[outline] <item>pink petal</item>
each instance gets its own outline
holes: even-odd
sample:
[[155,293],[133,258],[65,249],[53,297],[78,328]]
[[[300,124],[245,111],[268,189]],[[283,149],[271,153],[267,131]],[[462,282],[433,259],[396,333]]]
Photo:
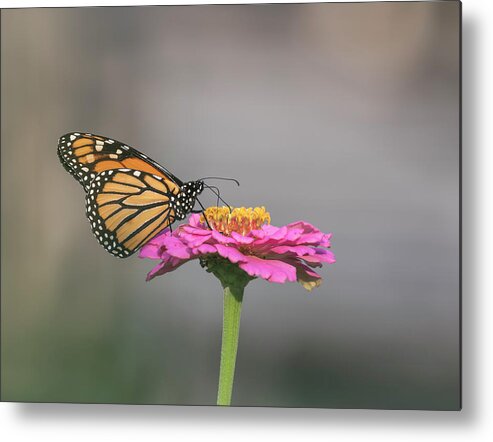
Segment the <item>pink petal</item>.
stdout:
[[191,215],[190,216],[188,222],[189,225],[193,227],[199,227],[203,228],[203,224],[200,221],[201,214],[193,214]]
[[335,263],[336,261],[334,254],[330,250],[320,249],[313,249],[316,253],[313,255],[300,257],[308,263],[323,263],[323,262],[331,264]]
[[247,260],[248,258],[246,255],[242,254],[239,250],[234,247],[232,247],[220,244],[216,244],[215,247],[220,256],[227,259],[233,263],[236,263],[241,261],[243,262]]
[[256,240],[252,237],[240,235],[239,233],[233,231],[232,233],[231,231],[231,237],[239,244],[250,244],[254,242]]
[[193,227],[189,225],[184,225],[180,227],[180,234],[184,233],[183,232],[194,235],[199,236],[203,235],[210,236],[211,232],[211,230],[201,227]]
[[256,230],[252,230],[250,233],[251,236],[257,239],[262,239],[267,236],[267,233],[263,231],[265,230],[259,229],[254,229]]
[[150,281],[151,280],[155,277],[166,272],[164,271],[160,273],[160,272],[165,266],[167,264],[163,261],[158,264],[147,274],[146,281]]
[[305,246],[302,245],[298,246],[279,246],[271,248],[271,252],[273,252],[277,254],[285,254],[289,253],[297,255],[297,256],[312,255],[316,253],[313,247]]
[[305,233],[300,236],[296,241],[295,243],[298,244],[306,244],[319,245],[325,235],[321,232],[315,232],[311,233]]
[[169,237],[163,245],[167,253],[172,256],[177,258],[184,259],[190,259],[191,255],[190,250],[184,243],[177,238],[173,237]]
[[326,247],[331,247],[331,243],[330,240],[332,236],[332,233],[327,233],[329,234],[325,234],[320,242],[319,246]]
[[139,252],[139,258],[160,259],[161,257],[161,246],[157,244],[152,243],[148,243],[142,247]]
[[173,257],[169,257],[164,260],[156,266],[147,274],[146,281],[150,281],[155,277],[172,271],[187,262],[187,260],[181,260]]
[[280,240],[284,238],[288,232],[288,228],[285,226],[280,227],[270,226],[262,226],[265,227],[273,227],[270,229],[264,229],[268,235],[270,239],[275,240]]
[[262,226],[263,235],[257,236],[257,230],[254,236],[256,238],[253,244],[258,247],[259,246],[277,245],[281,245],[283,239],[288,232],[287,227],[278,227],[269,225]]
[[205,235],[198,235],[181,232],[179,238],[184,242],[190,247],[196,247],[208,241],[211,237],[211,232]]
[[296,281],[296,271],[295,267],[279,260],[265,260],[258,257],[248,255],[250,256],[246,256],[246,262],[241,262],[238,266],[251,276],[256,277],[260,277],[271,282],[282,283],[289,281],[293,282]]
[[271,236],[275,235],[281,228],[270,224],[266,224],[262,226],[261,227],[260,231],[261,229],[263,231],[265,235],[270,237]]
[[308,267],[301,263],[296,264],[297,274],[297,280],[306,290],[310,291],[315,288],[321,285],[322,279],[319,275]]
[[252,230],[250,233],[251,236],[255,238],[255,244],[262,245],[268,243],[276,242],[285,235],[287,231],[286,227],[279,227],[271,225],[264,225],[258,230]]
[[294,230],[289,230],[283,242],[287,244],[295,244],[299,243],[299,239],[303,236],[303,232],[298,229],[292,229]]
[[161,246],[171,235],[170,236],[170,231],[169,229],[165,229],[165,230],[150,240],[144,247],[145,247],[149,245]]
[[221,244],[236,244],[236,240],[233,238],[226,236],[219,232],[215,230],[213,230],[212,233],[212,238],[216,241]]
[[192,249],[192,253],[194,256],[204,254],[216,253],[217,251],[215,246],[208,244],[204,244],[199,246]]
[[302,233],[296,240],[296,244],[316,244],[325,247],[330,247],[330,239],[332,235],[331,233],[325,234],[318,229],[312,225],[303,221],[299,221],[294,223],[288,224],[287,227],[290,231],[301,231]]
[[304,221],[299,221],[288,224],[286,227],[289,229],[299,229],[305,233],[320,232],[320,230],[315,227],[311,224]]

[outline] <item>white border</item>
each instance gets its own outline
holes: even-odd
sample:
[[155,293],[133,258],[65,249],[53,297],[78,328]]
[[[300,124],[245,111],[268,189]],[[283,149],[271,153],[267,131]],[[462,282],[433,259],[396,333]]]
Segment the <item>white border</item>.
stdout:
[[[463,239],[464,399],[462,412],[446,412],[280,409],[253,408],[247,409],[224,409],[197,407],[45,405],[0,404],[0,437],[7,441],[60,441],[117,440],[121,441],[150,440],[249,441],[264,440],[303,441],[328,440],[336,442],[371,440],[386,442],[425,441],[480,441],[491,440],[493,425],[490,410],[493,394],[493,306],[492,264],[489,260],[493,246],[493,136],[492,112],[493,94],[493,31],[492,20],[493,2],[481,0],[464,0],[463,5],[463,217]],[[180,4],[208,3],[204,1],[189,2],[176,0],[171,2],[135,1],[32,1],[0,1],[0,7]],[[259,3],[246,1],[217,1],[213,3]]]

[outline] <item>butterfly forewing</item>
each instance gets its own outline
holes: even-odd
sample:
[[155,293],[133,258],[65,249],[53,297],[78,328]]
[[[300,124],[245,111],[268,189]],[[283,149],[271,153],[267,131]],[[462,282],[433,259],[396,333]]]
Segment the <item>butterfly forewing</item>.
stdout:
[[159,176],[178,187],[183,184],[180,180],[159,164],[137,150],[116,140],[101,136],[87,133],[71,132],[60,137],[58,144],[58,156],[65,169],[75,177],[84,188],[87,193],[91,184],[97,175],[104,171],[125,168],[136,170]]
[[171,199],[176,197],[180,189],[175,185],[170,186],[169,181],[161,176],[139,170],[117,168],[103,171],[95,176],[88,188],[86,199],[86,212],[93,232],[100,244],[109,252],[116,256],[123,258],[131,255],[146,242],[170,225],[175,219],[175,213],[171,205]]

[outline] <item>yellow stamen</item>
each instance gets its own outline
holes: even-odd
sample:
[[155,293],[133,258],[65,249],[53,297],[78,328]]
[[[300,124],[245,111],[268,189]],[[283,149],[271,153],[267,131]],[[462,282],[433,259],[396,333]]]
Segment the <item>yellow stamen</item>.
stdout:
[[[234,231],[244,236],[248,234],[251,230],[260,229],[262,225],[271,223],[270,213],[266,211],[264,207],[247,208],[243,207],[238,208],[218,207],[213,206],[205,209],[205,215],[210,226],[214,229],[224,234],[229,235]],[[201,216],[201,222],[206,223],[203,213]]]

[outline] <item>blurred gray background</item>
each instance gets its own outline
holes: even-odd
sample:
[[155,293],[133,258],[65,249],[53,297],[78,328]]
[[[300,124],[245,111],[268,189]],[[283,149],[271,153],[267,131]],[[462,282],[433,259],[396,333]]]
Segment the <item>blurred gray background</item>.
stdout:
[[1,179],[2,399],[10,401],[44,401],[173,404],[215,404],[222,319],[222,296],[219,283],[195,262],[147,284],[144,276],[157,263],[149,260],[113,258],[98,245],[85,218],[83,188],[61,168],[56,155],[57,138],[67,131],[89,131],[112,137],[137,147],[185,180],[208,175],[234,176],[241,181],[241,188],[221,182],[222,193],[231,205],[266,205],[276,226],[302,219],[332,233],[336,264],[322,268],[323,286],[308,295],[298,284],[277,285],[254,280],[245,293],[233,405],[257,406],[457,409],[459,405],[459,3],[455,2],[403,3],[145,7],[2,10],[1,33]]

